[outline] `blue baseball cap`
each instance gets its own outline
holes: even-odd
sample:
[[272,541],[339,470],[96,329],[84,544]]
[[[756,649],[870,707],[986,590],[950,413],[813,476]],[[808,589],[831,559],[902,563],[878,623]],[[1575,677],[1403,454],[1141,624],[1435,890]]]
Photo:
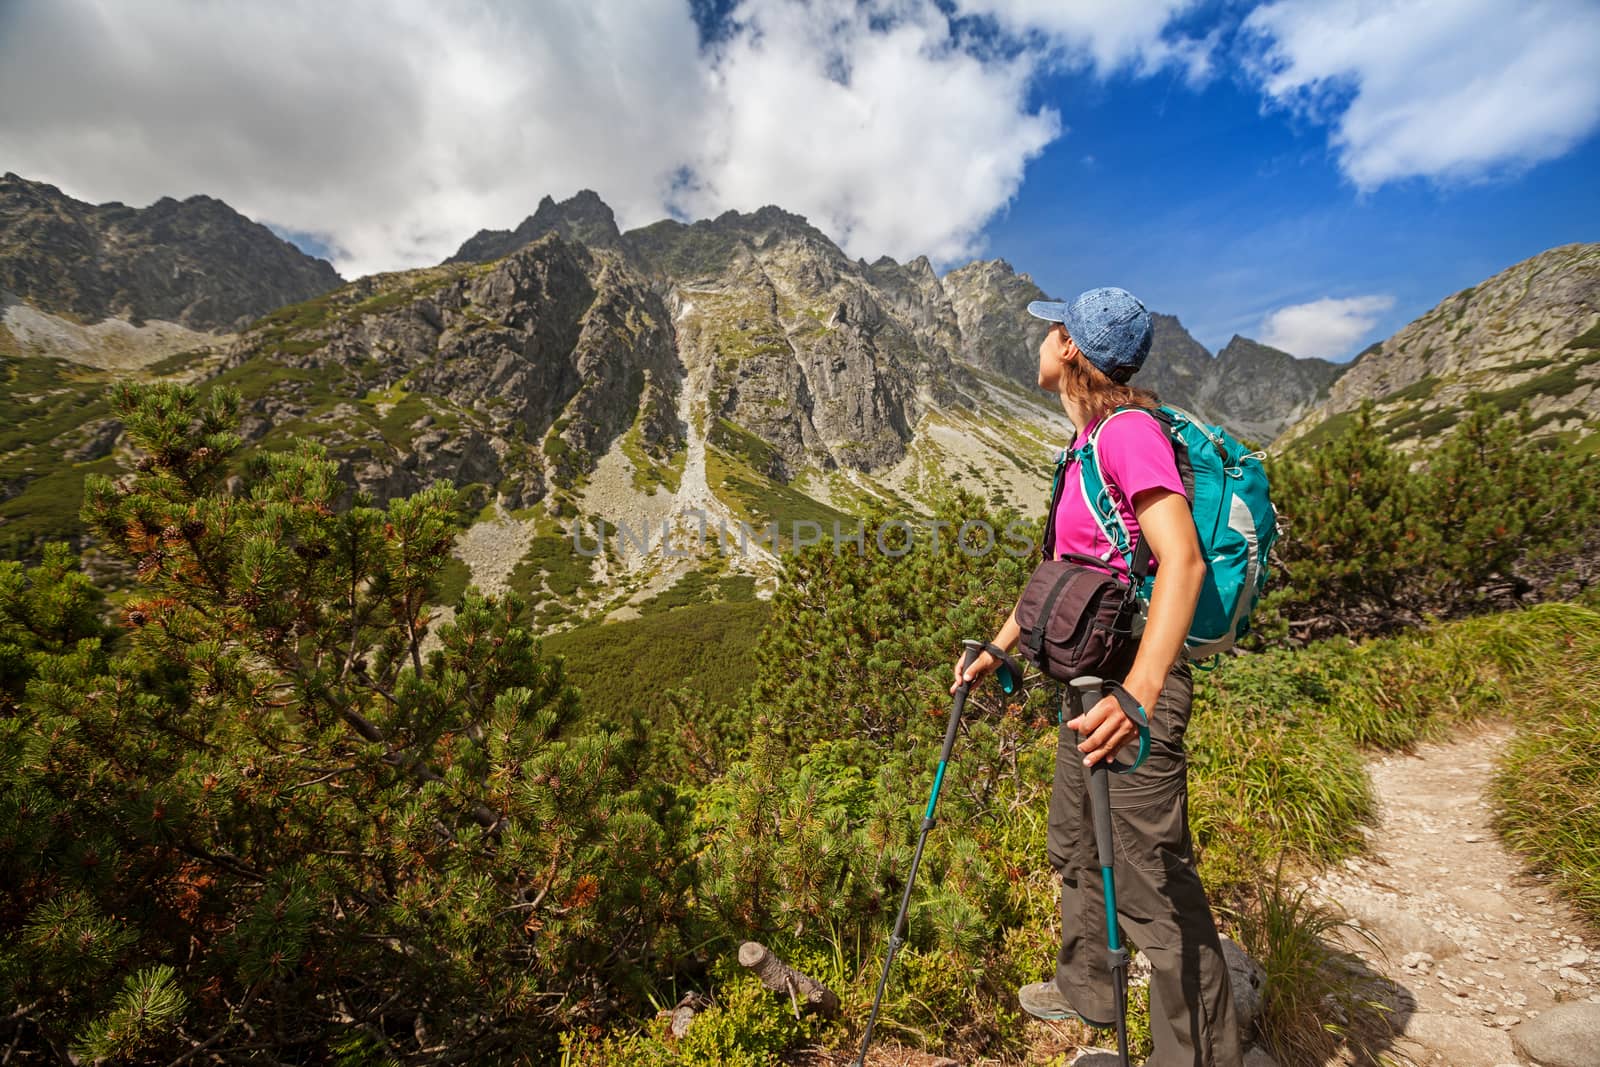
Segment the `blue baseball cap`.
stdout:
[[1103,287],[1087,291],[1071,302],[1033,301],[1026,308],[1030,314],[1045,321],[1061,323],[1088,361],[1113,381],[1124,383],[1142,366],[1149,353],[1153,337],[1152,321],[1145,306],[1127,290],[1114,287]]

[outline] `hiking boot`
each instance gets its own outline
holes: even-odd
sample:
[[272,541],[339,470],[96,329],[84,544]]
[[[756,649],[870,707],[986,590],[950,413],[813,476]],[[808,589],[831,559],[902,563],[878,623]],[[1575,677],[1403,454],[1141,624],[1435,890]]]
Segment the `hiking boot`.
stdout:
[[1115,1024],[1089,1020],[1075,1010],[1053,980],[1026,985],[1018,991],[1018,999],[1023,1009],[1031,1015],[1044,1020],[1076,1020],[1096,1029],[1113,1029]]

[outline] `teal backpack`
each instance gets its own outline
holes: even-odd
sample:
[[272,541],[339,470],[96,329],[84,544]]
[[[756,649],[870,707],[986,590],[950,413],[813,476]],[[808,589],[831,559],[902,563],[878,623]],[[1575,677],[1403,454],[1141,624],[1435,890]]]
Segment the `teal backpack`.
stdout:
[[[1276,512],[1269,498],[1262,452],[1249,452],[1223,428],[1205,424],[1182,409],[1166,405],[1150,412],[1166,430],[1190,504],[1207,570],[1185,647],[1185,657],[1194,662],[1225,652],[1248,632],[1251,613],[1269,578],[1268,556],[1279,532]],[[1095,457],[1100,433],[1111,419],[1136,408],[1119,408],[1103,419],[1077,454],[1083,495],[1108,541],[1127,560],[1142,603],[1147,607],[1154,580],[1148,573],[1148,549],[1133,545],[1117,505],[1101,475]],[[1074,455],[1068,450],[1058,461],[1052,518],[1066,464]]]

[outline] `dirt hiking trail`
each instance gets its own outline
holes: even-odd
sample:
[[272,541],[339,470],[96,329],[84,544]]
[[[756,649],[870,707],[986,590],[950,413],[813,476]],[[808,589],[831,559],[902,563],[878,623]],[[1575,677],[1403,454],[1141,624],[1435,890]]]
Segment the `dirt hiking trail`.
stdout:
[[[1591,1023],[1600,1013],[1600,939],[1503,845],[1491,826],[1492,811],[1487,795],[1495,758],[1513,736],[1507,724],[1468,730],[1453,743],[1418,745],[1413,753],[1388,755],[1367,764],[1379,808],[1379,823],[1369,832],[1367,853],[1327,871],[1310,883],[1313,898],[1337,906],[1380,941],[1381,949],[1356,936],[1346,944],[1393,984],[1386,992],[1399,1036],[1391,1058],[1423,1067],[1500,1067],[1510,1065],[1600,1064],[1600,1034],[1570,1020],[1575,1009]],[[1537,1021],[1559,1005],[1585,1002],[1583,1009],[1567,1008],[1542,1024]]]

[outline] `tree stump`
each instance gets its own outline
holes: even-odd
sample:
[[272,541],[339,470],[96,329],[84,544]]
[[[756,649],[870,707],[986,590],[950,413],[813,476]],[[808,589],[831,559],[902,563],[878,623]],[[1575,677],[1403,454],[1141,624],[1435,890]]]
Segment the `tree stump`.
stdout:
[[740,965],[753,971],[767,989],[789,996],[797,1017],[805,1010],[815,1010],[830,1018],[837,1013],[840,1005],[838,996],[824,985],[781,961],[764,946],[755,942],[745,942],[739,947],[738,956]]

